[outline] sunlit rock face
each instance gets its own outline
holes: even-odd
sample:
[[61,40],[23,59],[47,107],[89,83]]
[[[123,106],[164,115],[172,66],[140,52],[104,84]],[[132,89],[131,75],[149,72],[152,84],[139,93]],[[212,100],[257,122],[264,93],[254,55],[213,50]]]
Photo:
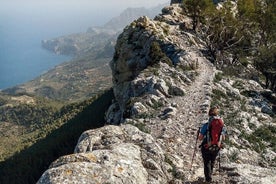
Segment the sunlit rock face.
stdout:
[[167,172],[163,173],[162,165],[169,167],[169,165],[164,162],[165,156],[163,151],[155,141],[152,136],[141,131],[137,128],[131,125],[113,126],[109,125],[99,129],[86,131],[80,137],[74,154],[61,157],[51,164],[50,168],[44,173],[38,182],[42,184],[49,183],[69,183],[73,181],[77,183],[133,183],[137,184],[158,183],[167,183]]

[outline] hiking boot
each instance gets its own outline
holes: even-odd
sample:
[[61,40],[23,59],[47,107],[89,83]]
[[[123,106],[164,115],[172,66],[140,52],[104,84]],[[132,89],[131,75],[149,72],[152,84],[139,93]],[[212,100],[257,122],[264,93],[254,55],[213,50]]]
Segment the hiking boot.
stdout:
[[212,179],[209,179],[204,182],[211,183],[212,183]]

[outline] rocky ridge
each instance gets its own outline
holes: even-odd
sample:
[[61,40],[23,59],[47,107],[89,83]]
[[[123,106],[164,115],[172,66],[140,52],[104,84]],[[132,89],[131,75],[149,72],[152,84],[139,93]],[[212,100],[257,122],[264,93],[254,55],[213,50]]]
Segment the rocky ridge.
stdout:
[[[259,128],[265,126],[271,126],[271,130],[275,128],[276,121],[270,116],[273,111],[271,103],[266,97],[275,98],[275,94],[264,91],[260,84],[252,80],[235,78],[223,78],[215,82],[220,73],[204,56],[201,51],[204,48],[199,38],[189,31],[190,19],[181,13],[181,8],[178,4],[163,8],[161,13],[153,20],[146,17],[142,17],[128,25],[118,39],[113,60],[110,64],[112,69],[114,90],[116,101],[109,109],[106,114],[107,125],[99,129],[89,130],[82,134],[75,149],[74,154],[61,157],[51,164],[50,168],[42,175],[38,183],[189,183],[201,183],[203,179],[203,170],[200,153],[197,153],[192,166],[191,160],[195,146],[196,131],[202,122],[206,121],[207,117],[206,113],[211,103],[218,103],[224,110],[225,121],[230,135],[227,145],[221,154],[221,170],[215,172],[215,183],[273,183],[275,179],[275,147],[263,139],[258,145],[265,144],[266,148],[261,152],[253,148],[256,144],[247,138]],[[249,134],[244,136],[245,130]],[[230,115],[234,117],[231,122]],[[250,91],[257,94],[251,95]]]

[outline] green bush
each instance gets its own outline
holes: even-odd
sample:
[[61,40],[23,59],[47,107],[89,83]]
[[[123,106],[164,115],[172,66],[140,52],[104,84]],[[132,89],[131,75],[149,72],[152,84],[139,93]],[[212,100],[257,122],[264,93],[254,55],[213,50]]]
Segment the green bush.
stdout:
[[229,160],[232,162],[236,162],[238,159],[238,155],[239,155],[238,151],[235,151],[230,155]]
[[133,121],[127,123],[130,124],[136,127],[141,131],[145,133],[150,133],[150,129],[147,128],[145,123],[137,122],[131,122]]
[[217,89],[213,89],[212,92],[212,99],[211,106],[215,106],[217,105],[221,107],[222,107],[224,103],[225,102],[223,101],[228,99],[228,96],[222,91]]
[[239,59],[241,64],[246,67],[249,65],[249,62],[247,58],[241,58]]
[[264,151],[266,147],[266,146],[263,141],[267,142],[274,152],[276,152],[276,127],[274,126],[262,126],[257,129],[251,134],[246,134],[245,137],[252,145],[254,150],[260,153]]
[[219,72],[215,74],[214,82],[216,83],[222,80],[223,78],[223,73],[221,72]]
[[153,65],[159,62],[167,63],[170,66],[172,66],[172,62],[166,55],[162,50],[159,43],[157,41],[153,41],[151,44],[150,51],[151,63],[148,64]]

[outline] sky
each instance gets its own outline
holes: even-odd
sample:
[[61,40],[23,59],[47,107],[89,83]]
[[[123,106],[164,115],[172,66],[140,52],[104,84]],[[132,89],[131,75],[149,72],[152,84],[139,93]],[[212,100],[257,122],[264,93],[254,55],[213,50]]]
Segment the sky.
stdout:
[[171,0],[105,0],[107,1],[99,0],[0,0],[0,7],[4,7],[7,5],[12,5],[16,10],[20,9],[24,11],[24,9],[29,8],[33,8],[34,11],[36,11],[36,8],[42,8],[46,9],[53,8],[57,9],[68,8],[74,8],[77,10],[90,8],[88,7],[98,7],[98,6],[102,7],[102,5],[106,6],[107,9],[113,8],[114,9],[118,8],[135,7],[139,7],[143,6],[146,7],[150,7],[169,2]]
[[76,29],[77,32],[82,29],[83,30],[90,26],[100,26],[102,25],[115,16],[119,15],[123,10],[129,7],[147,7],[147,8],[156,6],[160,4],[169,3],[170,0],[102,0],[0,0],[0,22],[1,20],[1,16],[7,20],[11,20],[14,22],[26,22],[33,25],[48,27],[59,26],[68,27],[68,31],[69,30],[75,31],[72,29],[74,23],[79,26],[79,30]]
[[115,10],[116,8],[119,9],[130,7],[150,7],[169,2],[171,0],[105,0],[107,1],[99,0],[0,0],[0,7],[4,7],[7,5],[11,5],[17,10],[21,9],[23,12],[25,8],[26,9],[33,8],[33,11],[36,11],[37,8],[52,9],[52,8],[61,10],[64,8],[74,8],[77,10],[85,9],[93,7],[101,7],[104,5],[107,9],[111,8]]

